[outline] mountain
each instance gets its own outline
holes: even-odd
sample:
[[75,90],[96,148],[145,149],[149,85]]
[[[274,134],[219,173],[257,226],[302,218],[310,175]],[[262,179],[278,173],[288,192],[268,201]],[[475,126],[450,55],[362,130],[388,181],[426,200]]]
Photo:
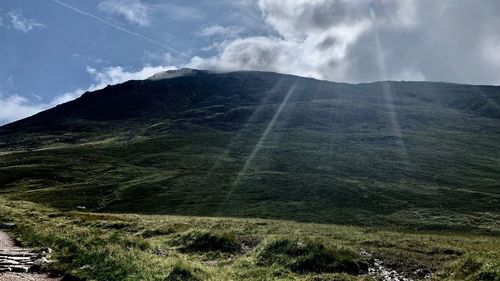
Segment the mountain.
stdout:
[[186,69],[158,74],[146,80],[130,81],[85,94],[77,99],[0,128],[0,192],[11,198],[29,200],[65,209],[73,209],[80,206],[99,211],[273,218],[317,222],[432,229],[473,230],[488,232],[500,230],[500,87],[426,82],[399,82],[387,81],[358,84],[337,83],[275,73],[247,71],[224,73]]

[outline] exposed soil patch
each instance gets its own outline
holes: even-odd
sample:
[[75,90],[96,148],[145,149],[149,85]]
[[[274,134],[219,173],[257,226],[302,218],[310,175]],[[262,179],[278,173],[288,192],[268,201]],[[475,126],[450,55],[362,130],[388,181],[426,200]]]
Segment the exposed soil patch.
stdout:
[[21,249],[15,245],[15,243],[5,232],[1,231],[0,232],[0,250],[6,250],[17,249]]

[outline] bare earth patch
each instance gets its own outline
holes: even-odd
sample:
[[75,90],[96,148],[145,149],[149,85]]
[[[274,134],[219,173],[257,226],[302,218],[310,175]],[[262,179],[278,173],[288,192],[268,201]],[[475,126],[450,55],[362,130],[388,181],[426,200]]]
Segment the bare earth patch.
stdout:
[[19,249],[19,247],[16,247],[14,242],[5,232],[1,231],[0,232],[0,250],[4,250]]

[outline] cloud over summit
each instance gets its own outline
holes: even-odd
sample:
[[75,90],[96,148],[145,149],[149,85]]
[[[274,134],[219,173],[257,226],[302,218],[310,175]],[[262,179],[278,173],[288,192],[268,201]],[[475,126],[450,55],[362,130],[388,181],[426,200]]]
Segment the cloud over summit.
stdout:
[[500,2],[492,0],[478,2],[472,1],[389,0],[379,1],[361,0],[357,1],[339,0],[298,0],[294,1],[260,0],[258,6],[264,18],[264,22],[274,31],[274,35],[240,37],[225,41],[220,45],[219,52],[213,57],[194,57],[189,65],[193,67],[225,70],[250,69],[276,71],[337,81],[358,82],[393,79],[398,80],[428,80],[451,81],[469,83],[500,83],[500,78],[495,77],[500,69],[498,55],[500,46],[499,42],[500,18],[494,11],[500,11]]

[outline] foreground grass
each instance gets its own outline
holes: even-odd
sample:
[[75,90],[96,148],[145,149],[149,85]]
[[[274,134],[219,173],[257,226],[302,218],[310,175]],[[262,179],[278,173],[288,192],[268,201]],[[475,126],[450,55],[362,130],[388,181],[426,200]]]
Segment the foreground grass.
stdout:
[[[372,258],[381,259],[390,267],[418,280],[417,270],[430,269],[435,280],[500,280],[500,243],[498,236],[472,235],[447,233],[399,232],[367,228],[254,219],[208,218],[176,216],[134,215],[75,212],[63,212],[31,203],[0,198],[0,221],[13,221],[18,225],[12,234],[24,244],[31,247],[49,246],[55,250],[54,263],[50,265],[51,269],[85,280],[322,280],[372,280],[362,272]],[[370,259],[359,255],[362,251],[373,255]]]

